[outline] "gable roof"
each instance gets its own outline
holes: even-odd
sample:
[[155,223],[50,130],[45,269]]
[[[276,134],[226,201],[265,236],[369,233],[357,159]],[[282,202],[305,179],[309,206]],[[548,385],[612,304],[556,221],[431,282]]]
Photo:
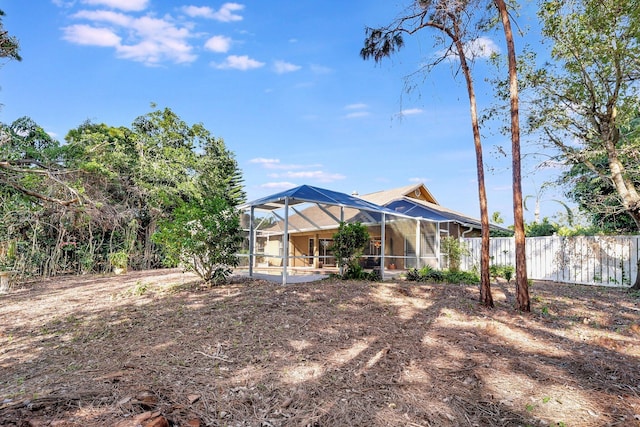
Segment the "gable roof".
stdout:
[[423,183],[419,183],[393,189],[379,191],[361,196],[364,199],[380,205],[384,205],[390,201],[400,199],[404,197],[409,197],[427,201],[439,205],[436,199]]
[[[462,225],[481,229],[481,220],[463,214],[444,207],[437,203],[432,195],[423,183],[368,194],[361,196],[364,199],[391,209],[399,213],[415,217],[419,217],[438,222],[455,222]],[[490,229],[501,230],[508,230],[494,224],[490,224]]]

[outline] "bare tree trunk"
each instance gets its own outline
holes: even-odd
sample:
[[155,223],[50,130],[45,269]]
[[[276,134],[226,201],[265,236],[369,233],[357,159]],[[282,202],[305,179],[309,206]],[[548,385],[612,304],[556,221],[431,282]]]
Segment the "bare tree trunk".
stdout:
[[516,285],[517,309],[526,312],[530,312],[530,303],[526,267],[526,255],[521,176],[520,132],[519,126],[518,86],[515,49],[508,11],[504,0],[494,0],[500,14],[504,30],[508,53],[509,84],[510,92],[511,122],[512,152],[513,196],[514,222],[516,254]]
[[464,48],[459,35],[457,21],[454,21],[455,42],[464,76],[466,81],[469,100],[473,134],[476,157],[476,163],[481,219],[481,254],[480,283],[480,304],[489,307],[494,307],[491,289],[489,265],[490,258],[489,253],[490,236],[489,219],[484,173],[483,155],[482,148],[480,131],[478,121],[475,92],[471,72],[468,66],[464,52]]
[[632,285],[630,289],[633,290],[640,290],[640,258],[637,262],[637,271],[635,281],[633,285]]

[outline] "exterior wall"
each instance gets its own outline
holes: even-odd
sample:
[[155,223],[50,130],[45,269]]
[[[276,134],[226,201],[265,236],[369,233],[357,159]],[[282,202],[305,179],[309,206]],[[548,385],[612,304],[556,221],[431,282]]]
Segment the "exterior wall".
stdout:
[[[385,229],[385,269],[405,269],[429,265],[435,268],[439,267],[439,256],[438,227],[435,223],[424,221],[420,222],[420,237],[417,236],[416,220],[401,219],[387,223]],[[288,265],[297,268],[321,268],[325,266],[336,266],[336,261],[329,252],[326,258],[320,246],[322,240],[332,240],[338,228],[328,230],[290,234],[288,251],[289,259]],[[262,251],[256,253],[256,266],[282,267],[283,263],[282,256],[282,235],[276,235],[268,238],[259,236],[257,246]],[[361,264],[367,269],[379,266],[381,258],[381,226],[375,225],[367,227],[370,237],[370,244],[365,248]],[[313,253],[310,253],[309,239],[314,240]],[[421,254],[415,254],[419,245]],[[417,237],[421,239],[420,244],[415,241]]]

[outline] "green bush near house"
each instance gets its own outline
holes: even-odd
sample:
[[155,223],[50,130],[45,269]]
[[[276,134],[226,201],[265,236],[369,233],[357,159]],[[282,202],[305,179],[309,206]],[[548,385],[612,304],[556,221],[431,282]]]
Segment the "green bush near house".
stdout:
[[426,265],[419,270],[414,268],[407,271],[406,280],[410,281],[423,282],[445,283],[460,284],[478,284],[480,281],[478,274],[476,272],[455,270],[438,270]]

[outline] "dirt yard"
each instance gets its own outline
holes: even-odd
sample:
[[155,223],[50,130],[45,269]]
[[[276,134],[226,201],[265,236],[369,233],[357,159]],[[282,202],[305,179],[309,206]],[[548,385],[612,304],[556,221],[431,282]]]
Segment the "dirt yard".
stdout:
[[201,287],[195,277],[173,269],[112,276],[89,276],[49,280],[26,285],[0,297],[0,426],[409,426],[640,426],[640,295],[620,290],[536,282],[531,289],[533,313],[524,315],[513,311],[513,284],[494,284],[495,310],[478,307],[478,288],[461,285],[417,284],[402,281],[381,283],[325,281],[288,285],[236,279],[235,283],[211,289]]

